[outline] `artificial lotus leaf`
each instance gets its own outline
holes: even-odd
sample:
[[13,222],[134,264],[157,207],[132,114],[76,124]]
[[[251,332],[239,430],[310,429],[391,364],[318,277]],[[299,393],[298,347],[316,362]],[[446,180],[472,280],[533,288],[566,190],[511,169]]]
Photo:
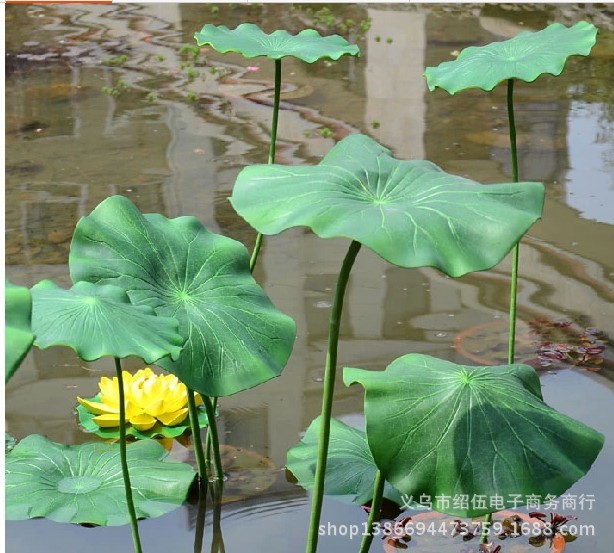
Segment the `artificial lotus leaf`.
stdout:
[[360,52],[358,46],[351,44],[339,35],[327,36],[322,36],[315,30],[310,29],[301,31],[298,35],[292,35],[284,30],[277,30],[270,34],[264,33],[257,25],[245,22],[232,31],[223,25],[217,26],[210,24],[205,24],[201,30],[193,36],[199,46],[210,45],[216,50],[222,53],[231,52],[237,52],[248,58],[266,56],[272,59],[280,59],[284,57],[291,56],[306,62],[312,63],[322,58],[328,58],[336,60],[345,55],[359,56]]
[[440,87],[451,94],[470,88],[478,88],[489,91],[496,87],[498,83],[511,78],[531,82],[544,73],[558,75],[563,71],[567,58],[572,55],[588,55],[596,41],[597,27],[587,22],[581,21],[569,28],[559,23],[554,23],[539,32],[523,31],[513,38],[505,41],[492,43],[479,47],[469,47],[463,50],[455,60],[441,63],[438,67],[428,67],[424,73],[430,90]]
[[49,280],[43,280],[32,288],[33,302],[33,329],[36,335],[35,345],[41,349],[61,345],[71,347],[84,361],[92,361],[107,356],[122,358],[135,355],[150,364],[170,355],[174,360],[179,357],[184,339],[177,332],[178,323],[174,318],[157,316],[152,308],[144,305],[133,305],[123,289],[110,285],[99,286],[88,282],[77,282],[70,290],[64,290]]
[[429,161],[401,161],[393,158],[390,151],[365,135],[352,135],[337,143],[317,166],[254,165],[243,169],[238,176],[231,200],[233,206],[242,217],[262,234],[276,234],[294,226],[308,226],[322,238],[347,237],[362,243],[393,264],[405,267],[433,266],[452,276],[490,268],[501,260],[541,214],[544,200],[544,187],[540,183],[526,182],[484,186],[467,179],[446,173]]
[[[490,507],[491,498],[501,497],[508,507],[524,505],[528,496],[559,496],[588,471],[603,445],[603,436],[589,427],[554,410],[543,402],[538,375],[534,369],[526,365],[476,367],[459,365],[425,355],[409,354],[396,359],[385,371],[369,371],[351,368],[344,369],[344,382],[349,385],[358,381],[365,389],[365,410],[368,443],[376,463],[386,478],[402,493],[415,497],[431,496],[435,510],[458,516],[479,516],[497,509]],[[436,496],[451,497],[469,497],[468,505],[435,503]]]
[[142,214],[126,197],[115,196],[105,199],[89,216],[80,219],[74,232],[69,261],[73,281],[85,280],[102,284],[113,284],[124,289],[135,304],[151,306],[159,316],[172,316],[179,320],[179,331],[186,340],[181,355],[176,361],[162,359],[156,364],[175,374],[190,388],[210,397],[225,396],[253,387],[280,374],[290,355],[294,341],[296,326],[291,318],[277,310],[250,274],[248,252],[240,242],[209,232],[195,217],[181,217],[170,219],[158,214]]
[[[58,522],[115,526],[130,523],[120,461],[120,445],[95,442],[74,446],[54,443],[39,435],[30,435],[22,440],[6,457],[5,472],[5,498],[6,520],[21,520],[38,517],[45,517]],[[187,464],[170,460],[163,460],[167,453],[162,446],[153,440],[143,440],[127,446],[127,458],[137,518],[152,518],[164,515],[180,506],[185,499],[195,475],[193,468]]]
[[[137,439],[166,438],[175,438],[183,434],[186,430],[190,429],[189,416],[182,424],[171,426],[163,425],[159,420],[151,429],[144,431],[138,430],[126,421],[126,435],[131,436]],[[93,420],[97,415],[89,411],[82,405],[78,405],[76,409],[79,421],[85,431],[96,434],[102,438],[118,440],[120,437],[119,427],[100,427]],[[203,408],[198,408],[198,420],[200,428],[205,428],[208,424],[206,412]],[[99,401],[101,396],[99,394],[94,397],[85,399],[94,402]]]
[[[330,427],[330,438],[324,486],[325,494],[335,496],[349,496],[353,502],[363,505],[372,500],[375,476],[378,470],[368,446],[365,433],[333,418]],[[310,425],[300,443],[290,449],[287,454],[287,468],[294,474],[302,488],[313,490],[318,453],[319,436],[322,416],[318,416]],[[404,504],[401,494],[386,482],[383,496],[400,506]]]
[[6,278],[5,283],[5,382],[8,382],[27,354],[34,341],[34,335],[31,326],[32,299],[30,290],[25,287],[14,285]]

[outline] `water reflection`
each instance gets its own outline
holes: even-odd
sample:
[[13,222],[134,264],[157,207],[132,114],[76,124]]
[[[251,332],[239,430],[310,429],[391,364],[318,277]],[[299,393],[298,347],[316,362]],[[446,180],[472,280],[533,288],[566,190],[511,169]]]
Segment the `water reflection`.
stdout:
[[[250,248],[255,234],[226,201],[239,171],[247,164],[265,162],[272,103],[273,63],[210,52],[195,65],[202,75],[190,83],[180,65],[188,60],[179,50],[206,21],[233,26],[244,20],[299,31],[310,17],[285,5],[221,5],[218,14],[193,4],[153,5],[93,6],[9,6],[7,34],[6,233],[7,275],[15,282],[29,286],[46,277],[68,286],[67,254],[74,224],[110,194],[124,194],[145,211],[158,211],[170,217],[194,214],[210,229],[240,239]],[[364,131],[391,148],[398,157],[431,159],[445,170],[487,183],[511,180],[504,90],[470,91],[452,97],[441,91],[428,93],[422,75],[425,66],[438,64],[466,46],[507,38],[521,29],[543,27],[555,18],[570,24],[587,16],[602,18],[599,42],[614,45],[613,23],[591,7],[418,6],[394,5],[334,6],[338,16],[372,20],[359,59],[309,65],[285,59],[277,161],[290,164],[316,163],[341,136]],[[590,57],[571,60],[561,78],[545,77],[516,88],[521,179],[546,182],[548,196],[543,220],[535,226],[521,248],[520,315],[525,322],[539,317],[575,319],[614,335],[614,244],[612,181],[612,48],[600,47]],[[301,228],[267,240],[256,276],[278,307],[294,317],[299,328],[294,354],[282,376],[256,389],[222,400],[221,428],[226,442],[267,455],[278,469],[284,466],[286,453],[319,412],[329,310],[337,273],[349,243],[345,240],[322,241]],[[454,337],[466,328],[506,318],[510,264],[508,258],[492,271],[451,279],[432,269],[406,270],[391,266],[370,251],[361,251],[350,283],[342,327],[339,356],[341,365],[380,369],[404,352],[421,352],[464,363],[454,347]],[[6,389],[7,426],[18,438],[37,431],[59,442],[78,443],[90,439],[76,427],[72,410],[76,395],[91,396],[101,375],[112,375],[114,368],[106,362],[82,363],[72,353],[61,349],[32,353]],[[270,508],[257,498],[224,510],[226,548],[233,552],[251,542],[237,530],[253,532],[262,548],[275,539],[290,551],[303,540],[308,516],[304,492],[278,479]],[[609,384],[598,374],[574,380],[574,404],[587,406],[575,415],[590,424],[612,399]],[[347,389],[338,381],[335,414],[360,422],[361,391]],[[11,551],[34,550],[28,523],[49,531],[50,522],[15,523]],[[326,520],[359,520],[361,513],[331,505],[325,509]],[[100,91],[115,85],[125,79],[129,90],[114,98]],[[323,542],[323,550],[350,550],[346,538]],[[101,61],[125,53],[130,58],[122,67],[107,67]],[[161,551],[170,545],[155,530],[148,546]],[[262,530],[262,519],[282,509],[282,520]],[[62,527],[58,531],[78,543],[84,531]],[[178,529],[168,532],[188,548],[191,540]],[[173,528],[182,514],[165,518],[164,528]],[[325,127],[333,130],[333,139],[318,134]],[[134,371],[143,365],[131,359],[126,366]],[[23,46],[35,34],[39,45]],[[197,93],[197,101],[187,101],[187,92]],[[106,535],[123,536],[123,532],[101,530]],[[593,403],[595,385],[603,393]],[[592,479],[606,478],[605,467]],[[39,60],[46,51],[58,55]]]

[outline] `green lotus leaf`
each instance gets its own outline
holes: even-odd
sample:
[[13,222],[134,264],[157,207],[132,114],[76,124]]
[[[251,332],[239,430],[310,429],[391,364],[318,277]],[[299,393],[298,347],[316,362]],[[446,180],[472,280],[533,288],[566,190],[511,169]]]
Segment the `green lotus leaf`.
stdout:
[[[130,520],[127,505],[120,461],[120,450],[119,445],[95,442],[75,446],[56,444],[39,435],[30,435],[22,440],[6,457],[5,472],[5,510],[7,520],[21,520],[38,517],[45,517],[58,522],[112,526],[128,524]],[[138,518],[152,518],[164,515],[180,506],[185,499],[195,475],[193,468],[187,464],[170,460],[162,460],[167,454],[162,446],[153,440],[143,440],[127,446],[127,460],[130,472],[134,504]]]
[[262,234],[276,234],[294,226],[308,226],[321,238],[348,237],[365,244],[390,263],[405,267],[433,266],[452,276],[490,268],[499,262],[541,214],[544,198],[544,187],[540,183],[526,182],[484,186],[464,178],[448,174],[429,161],[401,161],[392,157],[390,151],[364,135],[352,135],[337,143],[317,166],[254,165],[243,169],[238,176],[231,200],[232,205],[243,218]]
[[270,34],[264,33],[257,25],[245,22],[232,31],[223,25],[217,26],[210,24],[205,24],[201,30],[193,36],[199,46],[209,45],[220,53],[237,52],[248,58],[266,56],[271,59],[279,59],[289,56],[297,58],[308,63],[312,63],[322,58],[329,58],[335,61],[344,55],[360,56],[359,47],[351,44],[339,35],[327,36],[322,36],[315,30],[310,29],[301,31],[298,35],[292,35],[284,30],[277,30]]
[[163,359],[155,363],[175,374],[190,388],[210,397],[229,395],[255,386],[280,374],[290,355],[294,341],[296,328],[291,318],[277,310],[250,274],[248,252],[240,242],[209,232],[195,217],[181,217],[170,219],[158,214],[143,215],[126,197],[114,196],[105,200],[88,216],[81,219],[77,225],[71,246],[69,262],[73,281],[85,280],[102,284],[113,284],[126,290],[133,303],[153,307],[159,316],[172,316],[179,320],[179,332],[187,340],[177,361]]
[[174,359],[178,359],[184,339],[177,332],[178,323],[174,318],[157,316],[152,308],[144,305],[133,305],[123,289],[110,285],[100,286],[86,282],[77,282],[70,290],[64,290],[49,280],[43,280],[32,288],[33,302],[33,329],[36,335],[35,345],[41,349],[61,345],[71,347],[84,361],[92,361],[107,356],[122,358],[135,355],[148,363],[153,363],[168,355]]
[[[383,371],[369,371],[351,368],[344,369],[344,382],[349,385],[358,381],[365,389],[365,412],[368,443],[376,463],[389,482],[402,493],[415,497],[430,496],[437,511],[459,516],[479,516],[497,509],[490,507],[491,498],[500,497],[510,507],[526,504],[527,496],[559,496],[588,471],[603,445],[603,436],[589,427],[554,410],[543,402],[537,373],[528,365],[513,365],[481,367],[465,366],[419,354],[408,354],[397,359]],[[451,497],[470,497],[468,505],[435,503],[436,496]]]
[[[375,476],[378,470],[368,446],[365,433],[333,418],[331,420],[329,449],[328,453],[324,488],[327,495],[347,497],[359,505],[363,505],[372,500]],[[294,475],[303,488],[310,490],[314,487],[321,419],[319,415],[310,425],[300,443],[288,450],[287,457],[287,467]],[[403,501],[400,493],[387,482],[384,489],[384,496],[402,507]]]
[[[159,421],[150,429],[146,431],[141,431],[134,427],[126,420],[126,434],[137,439],[149,439],[162,437],[167,438],[175,438],[181,435],[190,428],[189,418],[186,418],[185,423],[174,426],[168,426],[164,425]],[[115,428],[109,427],[99,427],[93,420],[97,415],[87,410],[84,406],[79,404],[76,408],[79,421],[84,430],[88,432],[93,433],[104,439],[120,439],[119,427]],[[208,424],[208,419],[204,408],[198,408],[198,414],[199,428],[205,428]],[[99,394],[91,398],[86,398],[88,401],[99,402],[101,396]]]
[[8,382],[29,351],[34,341],[34,336],[31,326],[32,299],[30,291],[25,287],[14,285],[6,278],[5,285],[5,382]]
[[478,88],[489,91],[496,87],[498,83],[511,78],[531,82],[544,73],[558,75],[563,71],[567,58],[572,55],[588,55],[596,41],[597,27],[587,22],[581,21],[569,28],[559,23],[554,23],[539,32],[523,31],[513,38],[505,41],[492,43],[481,47],[469,47],[463,50],[455,60],[441,63],[438,67],[427,67],[425,74],[430,91],[439,87],[452,94],[468,88]]

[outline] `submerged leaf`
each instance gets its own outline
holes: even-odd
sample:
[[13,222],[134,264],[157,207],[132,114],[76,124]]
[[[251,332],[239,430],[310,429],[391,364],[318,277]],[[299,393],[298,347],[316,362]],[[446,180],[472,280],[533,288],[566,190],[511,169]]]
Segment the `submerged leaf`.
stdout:
[[529,182],[490,185],[486,186],[467,179],[446,173],[429,161],[401,161],[393,158],[390,151],[365,135],[353,135],[339,141],[317,166],[256,165],[247,167],[239,174],[231,199],[232,205],[245,220],[263,234],[276,234],[294,226],[308,226],[321,238],[347,237],[362,243],[393,264],[405,267],[433,266],[451,276],[460,276],[469,272],[487,269],[497,264],[541,215],[544,198],[544,187],[541,183]]
[[44,280],[33,287],[33,326],[36,336],[36,346],[42,349],[60,345],[71,347],[84,361],[92,361],[107,356],[122,358],[136,355],[151,364],[166,356],[178,359],[184,339],[177,333],[178,322],[174,318],[157,316],[152,308],[145,305],[132,305],[124,289],[110,285],[100,286],[85,282],[77,282],[70,290],[64,290],[49,280]]
[[248,252],[240,242],[209,232],[195,217],[181,217],[170,219],[158,214],[142,214],[126,197],[114,196],[105,200],[88,216],[81,219],[77,225],[71,246],[69,262],[73,281],[84,280],[101,284],[113,284],[126,290],[133,303],[152,307],[159,316],[173,317],[179,320],[179,332],[186,340],[181,355],[176,361],[164,359],[156,363],[175,374],[190,388],[210,397],[225,396],[250,388],[279,375],[286,363],[292,350],[296,327],[291,318],[277,310],[250,274]]
[[455,60],[441,63],[438,67],[427,67],[425,74],[430,91],[438,87],[452,94],[468,88],[479,88],[489,92],[503,81],[513,77],[530,83],[545,73],[557,76],[563,71],[567,58],[572,55],[588,55],[596,41],[597,27],[587,22],[581,21],[569,28],[559,23],[554,23],[539,32],[523,31],[513,38],[505,41],[492,43],[481,47],[469,47],[463,50]]
[[[527,365],[484,367],[465,366],[418,354],[410,354],[398,358],[382,372],[344,368],[344,382],[349,385],[358,381],[365,389],[365,408],[368,442],[376,463],[386,478],[402,493],[415,497],[426,495],[432,497],[435,510],[459,516],[477,516],[493,511],[490,498],[501,497],[508,507],[523,505],[529,496],[559,496],[588,471],[603,446],[603,436],[589,427],[554,410],[543,402],[538,375]],[[435,503],[435,497],[463,496],[471,498],[467,505]]]
[[[7,520],[21,520],[38,517],[45,517],[58,522],[112,526],[130,523],[121,469],[119,446],[102,443],[88,443],[76,446],[56,444],[39,435],[32,435],[23,439],[6,457],[5,498]],[[179,507],[184,501],[195,474],[191,466],[184,463],[162,460],[167,454],[161,445],[152,440],[144,440],[127,446],[127,457],[136,512],[138,518],[151,518],[161,516]]]
[[29,351],[34,341],[34,336],[31,325],[32,299],[30,291],[25,287],[14,285],[6,278],[5,283],[5,382],[8,382]]
[[257,25],[249,23],[242,23],[234,31],[223,25],[218,26],[207,24],[193,36],[199,46],[210,45],[216,50],[222,53],[237,52],[248,58],[260,56],[266,56],[272,59],[280,59],[287,56],[292,56],[308,63],[312,63],[322,58],[338,59],[344,55],[358,56],[360,52],[358,46],[351,44],[339,35],[327,36],[322,36],[315,30],[310,29],[301,31],[298,35],[292,35],[284,30],[277,30],[270,34],[264,33]]
[[[350,496],[355,503],[362,505],[372,500],[374,481],[378,469],[367,444],[365,433],[349,426],[333,418],[330,427],[330,438],[324,486],[325,494],[335,496]],[[310,490],[314,487],[321,419],[321,415],[312,422],[300,443],[289,450],[287,456],[287,467],[294,475],[303,488]],[[386,482],[383,496],[400,506],[404,504],[399,492]]]

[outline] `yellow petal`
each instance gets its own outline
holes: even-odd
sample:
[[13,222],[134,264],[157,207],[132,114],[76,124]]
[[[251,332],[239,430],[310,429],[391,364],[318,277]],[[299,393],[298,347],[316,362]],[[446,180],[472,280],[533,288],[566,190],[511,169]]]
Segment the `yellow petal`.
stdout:
[[143,408],[145,412],[155,417],[159,417],[163,412],[169,410],[164,408],[164,399],[157,399],[145,406]]
[[163,413],[170,413],[175,412],[185,407],[187,403],[187,397],[182,397],[184,398],[170,400],[166,399],[164,401],[164,406]]
[[172,449],[174,442],[174,438],[158,438],[157,441],[163,446],[165,450],[170,452]]
[[119,414],[103,414],[91,419],[100,427],[106,428],[109,427],[119,427]]
[[166,426],[175,426],[179,424],[185,420],[187,416],[188,412],[188,408],[184,408],[177,411],[168,413],[158,416],[158,420],[159,420]]
[[203,404],[203,401],[201,396],[199,393],[195,393],[195,400],[196,406]]
[[154,426],[156,422],[156,418],[144,413],[130,418],[130,424],[137,429],[141,431],[145,431],[150,429]]
[[103,403],[95,401],[91,401],[77,397],[78,402],[86,408],[90,412],[97,415],[107,414],[118,413],[118,408],[117,410]]
[[108,396],[109,398],[118,396],[119,388],[118,390],[117,378],[111,379],[107,377],[103,377],[100,379],[99,386],[100,390],[103,396]]

